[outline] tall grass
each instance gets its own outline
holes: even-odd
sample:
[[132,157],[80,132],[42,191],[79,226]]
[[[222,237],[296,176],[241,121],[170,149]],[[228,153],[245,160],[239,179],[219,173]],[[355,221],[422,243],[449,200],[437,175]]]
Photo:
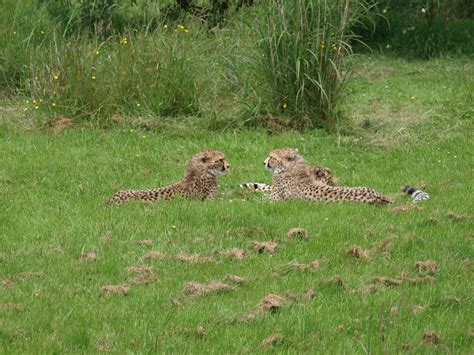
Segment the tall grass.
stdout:
[[268,18],[262,21],[258,32],[262,69],[271,89],[274,113],[286,115],[292,117],[292,125],[299,127],[324,125],[334,128],[340,116],[338,104],[344,92],[348,72],[344,65],[346,57],[352,54],[349,42],[351,35],[350,31],[352,26],[366,10],[364,2],[344,0],[278,0],[274,6],[269,6]]

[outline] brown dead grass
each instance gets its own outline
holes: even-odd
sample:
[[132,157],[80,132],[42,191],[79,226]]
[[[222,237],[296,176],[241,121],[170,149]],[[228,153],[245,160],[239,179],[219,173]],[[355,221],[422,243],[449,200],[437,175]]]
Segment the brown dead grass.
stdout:
[[157,277],[152,275],[142,274],[138,275],[138,276],[131,278],[128,279],[129,284],[150,284],[159,281]]
[[159,251],[150,251],[144,255],[143,258],[146,259],[151,259],[160,260],[166,258],[166,255],[163,253]]
[[381,240],[373,245],[368,252],[371,254],[382,252],[388,252],[391,250],[395,237],[388,237],[382,240]]
[[43,272],[23,272],[17,275],[17,279],[21,281],[27,280],[33,278],[45,277],[47,275]]
[[153,241],[151,240],[143,240],[135,242],[140,245],[149,246],[153,245]]
[[184,294],[190,296],[195,296],[207,294],[211,293],[226,292],[234,291],[235,288],[219,281],[211,281],[207,284],[203,284],[196,282],[187,282],[184,290]]
[[375,276],[372,280],[373,282],[380,283],[387,286],[399,286],[403,284],[417,285],[420,284],[434,283],[437,280],[433,276],[411,277],[405,276],[403,273],[398,276],[394,277],[382,276]]
[[6,303],[4,304],[0,304],[0,309],[3,310],[14,310],[18,311],[23,309],[23,305],[21,304]]
[[287,301],[286,298],[276,294],[268,294],[259,302],[258,307],[263,310],[268,311],[276,311],[280,309],[285,305]]
[[262,242],[254,240],[250,242],[252,245],[252,249],[257,252],[262,253],[264,252],[275,253],[278,247],[277,243],[273,241],[264,241]]
[[183,262],[187,262],[195,264],[206,263],[210,263],[217,264],[217,260],[216,260],[212,257],[206,256],[202,256],[199,254],[195,254],[179,253],[174,256],[175,259]]
[[207,336],[208,332],[203,326],[198,326],[196,329],[196,335],[199,337],[203,337]]
[[287,234],[287,238],[290,239],[299,239],[308,240],[309,238],[309,234],[307,230],[303,228],[298,227],[296,228],[292,228],[288,230]]
[[133,265],[126,268],[127,273],[128,272],[137,273],[142,273],[140,274],[147,273],[149,274],[153,272],[153,268],[152,266],[138,265]]
[[439,343],[440,339],[440,338],[436,331],[434,330],[428,330],[430,331],[426,331],[423,335],[423,343],[428,345],[429,344],[435,344]]
[[403,205],[395,207],[391,209],[390,208],[390,212],[395,213],[405,213],[411,211],[411,210],[422,211],[425,209],[414,204],[405,204],[407,205]]
[[427,260],[425,261],[416,261],[415,265],[417,270],[420,272],[426,272],[435,273],[438,271],[438,267],[437,263],[433,260]]
[[103,295],[117,294],[120,295],[127,295],[130,289],[128,285],[105,285],[107,286],[102,286],[99,290],[100,294]]
[[464,215],[459,215],[454,212],[455,211],[449,210],[447,212],[446,210],[445,216],[455,221],[460,221],[469,220],[473,218],[472,216]]
[[48,128],[48,130],[54,134],[56,134],[60,133],[64,130],[73,126],[73,120],[70,118],[63,116],[55,116],[50,119],[46,124],[46,128]]
[[229,275],[225,278],[228,280],[236,284],[240,285],[246,282],[246,280],[242,277],[235,275]]
[[314,289],[309,287],[303,295],[303,299],[308,301],[313,299],[315,297],[316,293]]
[[414,306],[410,307],[410,312],[414,314],[419,314],[425,312],[427,310],[427,306],[419,305],[412,305]]
[[63,249],[61,247],[57,246],[54,246],[52,247],[48,250],[49,255],[50,254],[63,253]]
[[14,284],[14,283],[10,278],[6,278],[2,280],[1,285],[6,287],[13,286]]
[[102,235],[99,236],[99,240],[104,243],[110,241],[113,237],[112,232],[110,231],[106,231],[100,234]]
[[318,270],[320,266],[320,262],[319,260],[315,260],[307,264],[305,263],[293,263],[281,266],[275,276],[277,276],[281,273],[285,274],[291,271],[297,270],[302,271],[307,271],[314,272]]
[[270,336],[266,338],[262,341],[262,346],[266,348],[267,347],[271,346],[276,345],[279,343],[283,342],[284,337],[283,336],[281,333],[275,333]]
[[235,259],[236,260],[241,260],[247,255],[247,251],[244,250],[239,248],[231,248],[233,249],[225,250],[221,251],[220,253],[221,255],[231,257]]
[[361,259],[368,259],[369,257],[369,252],[358,245],[352,245],[347,251],[348,254],[356,258]]
[[91,251],[84,253],[81,255],[81,259],[85,261],[92,261],[96,260],[97,256],[97,253],[94,251]]

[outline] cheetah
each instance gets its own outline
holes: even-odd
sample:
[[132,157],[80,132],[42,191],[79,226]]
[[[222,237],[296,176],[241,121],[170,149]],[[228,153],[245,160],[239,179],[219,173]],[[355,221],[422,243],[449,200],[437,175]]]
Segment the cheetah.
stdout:
[[343,187],[326,185],[320,182],[315,180],[311,172],[312,168],[306,164],[303,157],[299,154],[297,149],[287,148],[272,150],[264,162],[265,168],[273,173],[270,195],[270,199],[274,201],[293,199],[322,200],[327,202],[346,201],[350,201],[381,205],[391,202],[389,198],[382,195],[371,188],[365,187]]
[[[309,170],[309,174],[313,177],[316,182],[319,182],[324,185],[334,186],[338,186],[338,179],[332,175],[332,171],[327,167],[313,166],[308,166]],[[242,188],[250,190],[255,191],[266,193],[271,193],[271,185],[266,184],[262,183],[244,183],[239,185]]]
[[140,200],[146,202],[151,202],[160,199],[168,200],[177,195],[187,198],[196,197],[203,200],[217,196],[217,188],[216,177],[227,174],[230,168],[229,164],[224,158],[224,154],[218,151],[205,150],[192,156],[188,162],[185,171],[184,177],[180,181],[164,187],[144,190],[121,190],[117,192],[106,201],[110,204],[121,204],[132,199]]

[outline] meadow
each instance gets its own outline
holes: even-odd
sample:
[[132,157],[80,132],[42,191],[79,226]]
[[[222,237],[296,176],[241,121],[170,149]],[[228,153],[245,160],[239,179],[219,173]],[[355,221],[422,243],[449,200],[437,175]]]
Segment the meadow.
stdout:
[[[352,58],[353,77],[343,107],[347,120],[334,134],[323,130],[294,131],[285,129],[264,130],[203,128],[213,115],[190,117],[149,126],[140,119],[122,120],[105,129],[100,125],[51,119],[51,114],[24,110],[25,98],[3,98],[0,110],[0,341],[2,353],[47,352],[182,352],[389,353],[473,353],[473,187],[473,58],[450,57],[427,61],[412,61],[374,54]],[[343,186],[370,186],[396,199],[392,205],[383,207],[355,204],[330,204],[295,201],[272,203],[263,195],[240,190],[238,184],[251,181],[271,182],[262,163],[270,150],[283,146],[297,147],[309,162],[330,167]],[[180,179],[187,158],[205,147],[223,151],[231,165],[231,174],[218,179],[221,196],[214,201],[174,200],[146,204],[131,202],[121,206],[106,206],[105,199],[118,189],[158,187]],[[423,187],[432,199],[415,205],[399,189],[406,184]],[[287,236],[289,228],[304,228],[309,236]],[[265,250],[255,251],[256,242],[270,242]],[[123,287],[102,289],[110,285]]]

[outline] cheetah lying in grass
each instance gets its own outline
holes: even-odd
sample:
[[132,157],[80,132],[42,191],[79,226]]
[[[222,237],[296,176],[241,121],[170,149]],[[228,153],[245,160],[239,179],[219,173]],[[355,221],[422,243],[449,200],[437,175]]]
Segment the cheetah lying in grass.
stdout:
[[365,203],[382,205],[391,202],[389,198],[384,196],[372,189],[367,187],[341,187],[328,185],[314,178],[314,168],[307,165],[302,157],[296,149],[288,148],[282,148],[271,151],[264,163],[266,169],[273,173],[270,191],[270,199],[274,201],[292,199],[321,200],[329,202],[344,201],[352,201]]
[[170,199],[177,195],[187,198],[196,197],[201,199],[212,198],[217,195],[217,188],[216,177],[227,173],[229,169],[229,164],[224,158],[224,154],[218,151],[205,150],[191,157],[187,164],[184,176],[180,181],[165,187],[142,190],[121,190],[117,192],[106,201],[110,204],[121,204],[131,199],[135,199],[147,202],[151,202],[160,199]]

